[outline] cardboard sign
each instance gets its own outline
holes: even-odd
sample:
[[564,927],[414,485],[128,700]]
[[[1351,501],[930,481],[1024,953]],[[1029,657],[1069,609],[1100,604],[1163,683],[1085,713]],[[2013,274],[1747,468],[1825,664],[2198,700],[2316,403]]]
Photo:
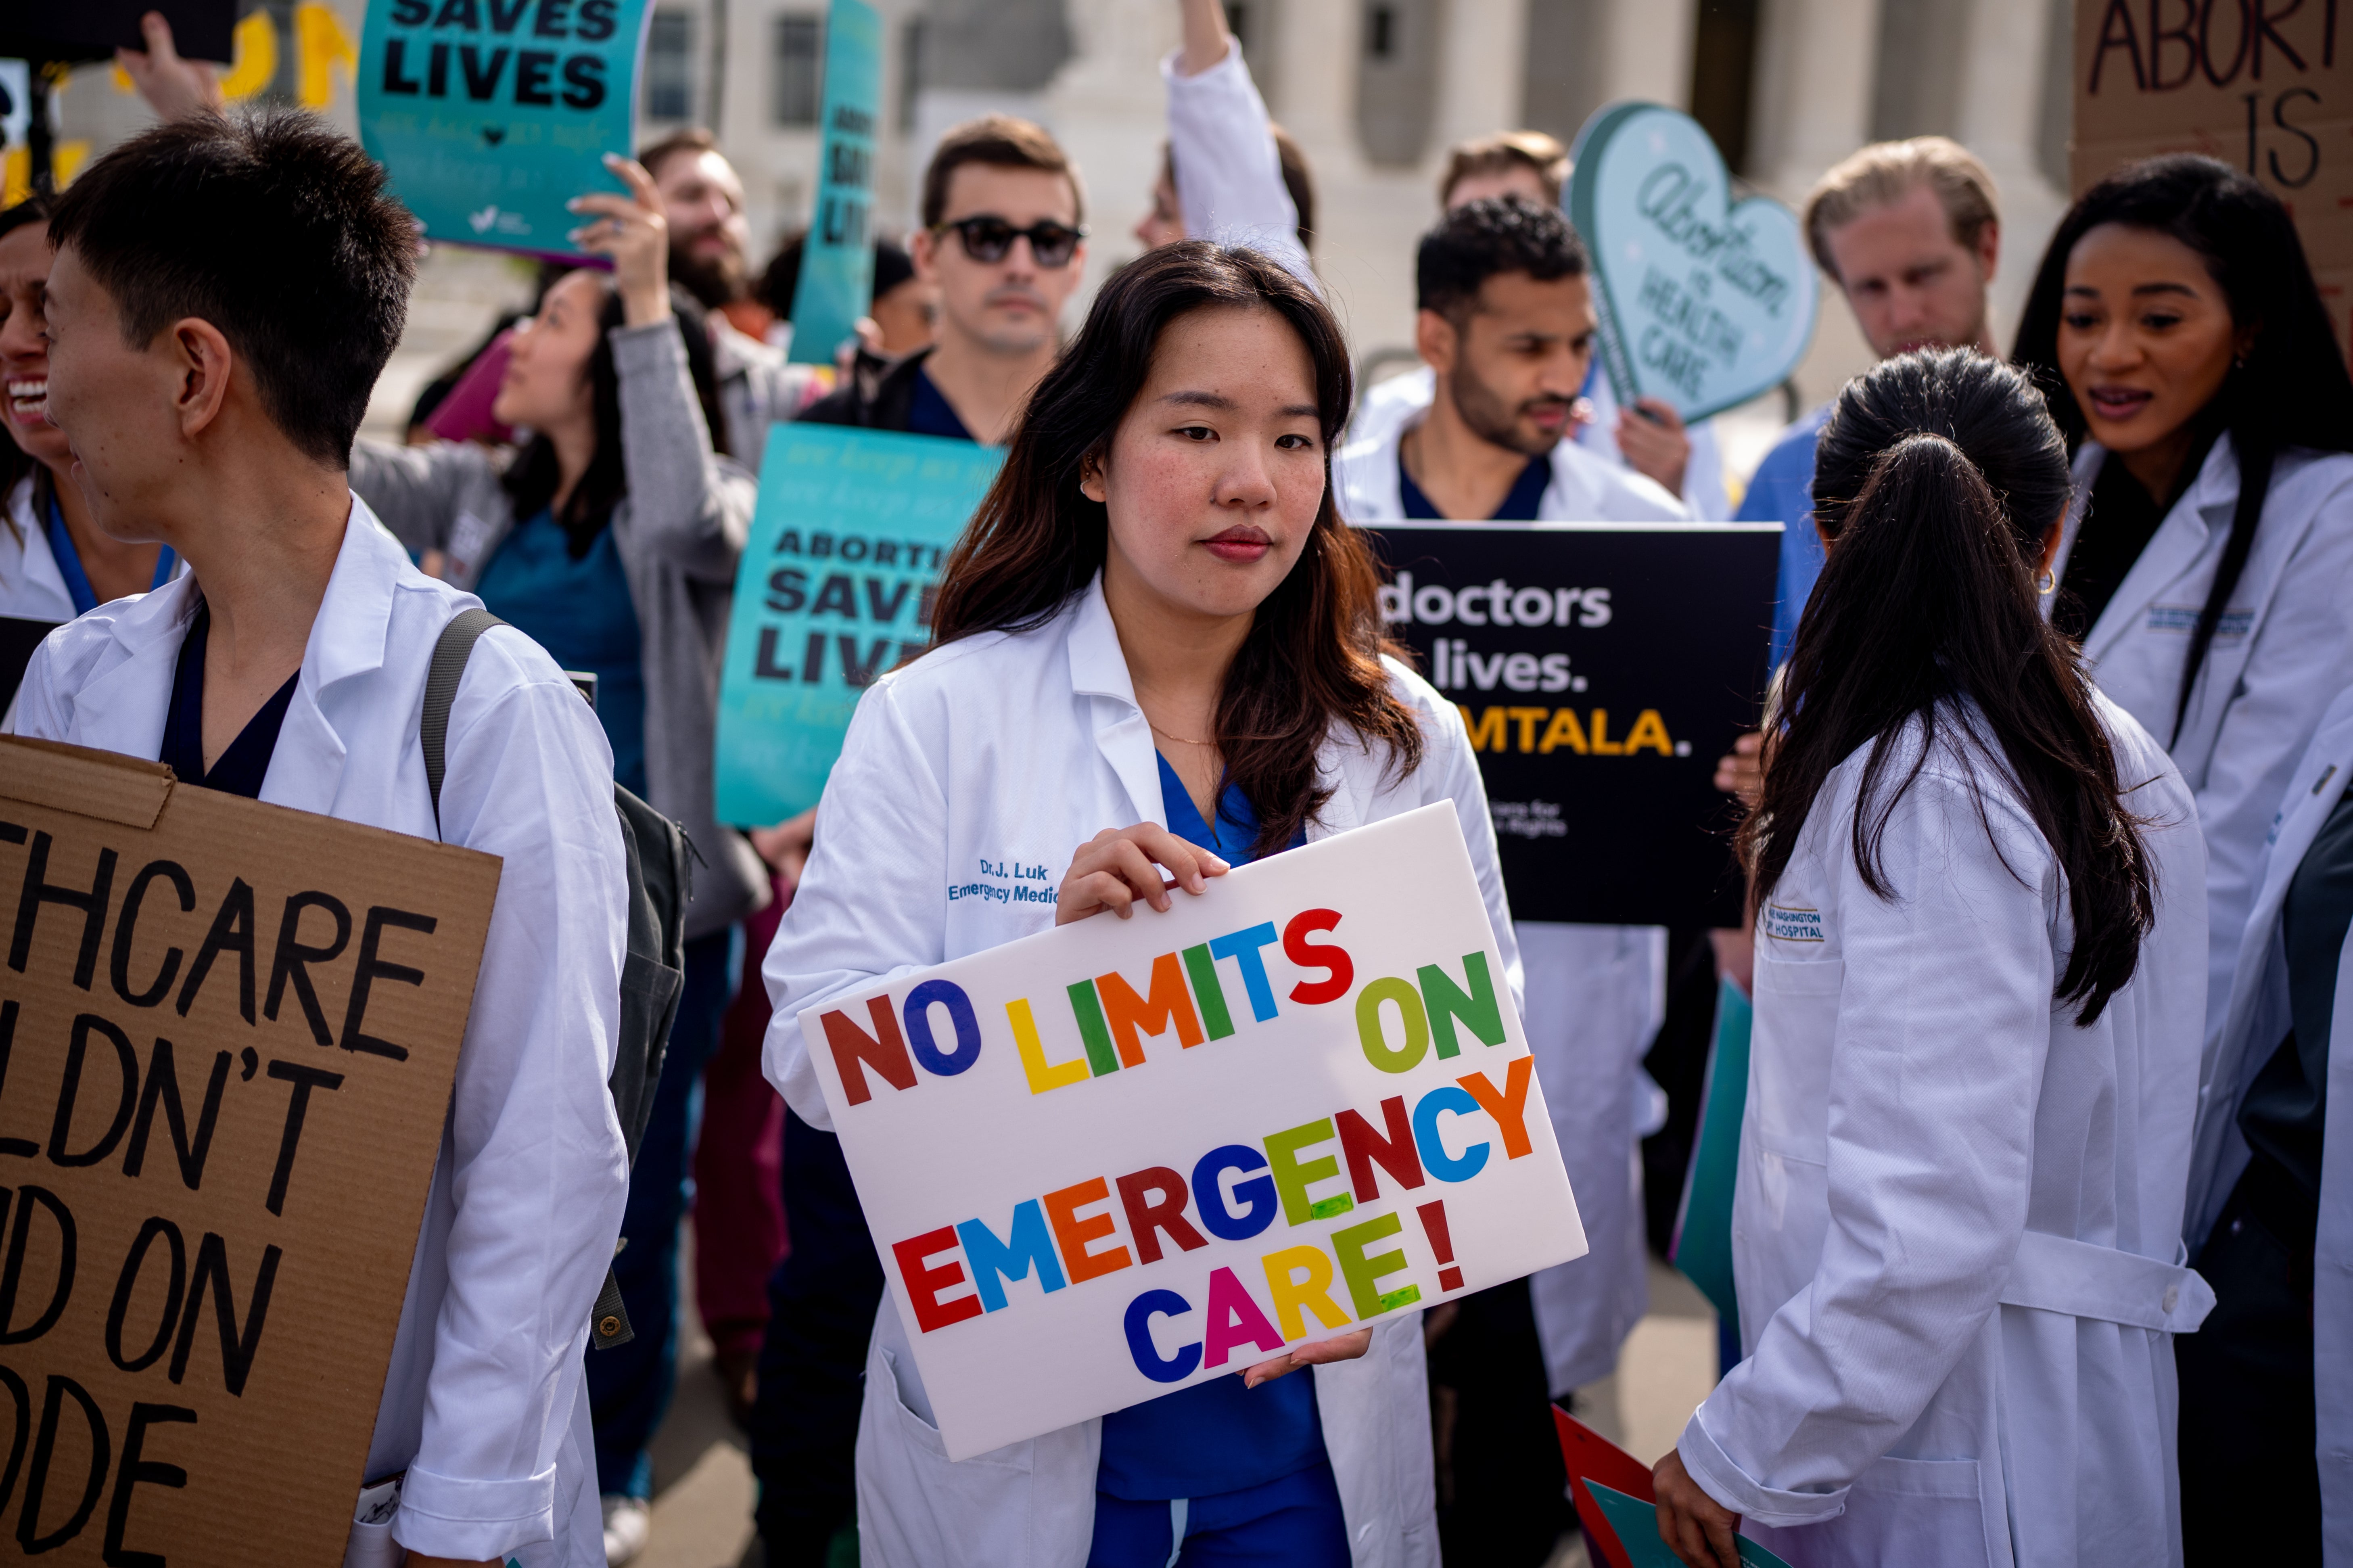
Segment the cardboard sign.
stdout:
[[720,821],[751,827],[781,821],[817,803],[864,687],[928,645],[931,608],[943,563],[1002,463],[1002,450],[944,439],[824,425],[781,423],[771,427],[754,523],[740,563],[722,679],[717,727],[716,801]]
[[1784,381],[1803,359],[1812,334],[1819,297],[1815,275],[1795,214],[1769,197],[1754,195],[1734,202],[1723,158],[1703,127],[1687,114],[1652,103],[1629,102],[1597,112],[1579,133],[1565,207],[1589,249],[1604,368],[1620,405],[1631,407],[1638,397],[1660,397],[1690,422],[1747,401]]
[[638,63],[650,11],[648,0],[375,0],[367,8],[356,87],[361,139],[431,240],[561,257],[576,255],[566,236],[585,220],[564,205],[580,194],[627,189],[600,162],[607,152],[628,157]]
[[873,249],[869,226],[876,132],[880,114],[882,42],[880,15],[862,0],[833,0],[828,11],[821,121],[823,134],[814,220],[807,236],[792,310],[791,361],[830,366],[838,345],[853,336],[856,321],[871,308]]
[[340,1562],[361,1483],[499,876],[497,858],[175,783],[164,765],[43,742],[0,737],[0,884],[13,914],[0,1004],[0,1417],[9,1480],[0,1530],[62,1567],[138,1562],[191,1568]]
[[1220,877],[1166,913],[1082,920],[804,1011],[799,1020],[951,1460],[964,1458],[1244,1369],[1294,1347],[1581,1255],[1586,1242],[1453,807],[1444,802],[1283,853]]
[[2126,162],[2164,153],[2192,152],[2220,159],[2260,181],[2289,207],[2341,344],[2353,341],[2353,26],[2340,38],[2337,4],[2228,5],[2211,0],[2074,0],[2074,90],[2071,176],[2076,196]]
[[1764,686],[1780,524],[1637,524],[1490,523],[1428,527],[1387,524],[1370,531],[1393,578],[1381,594],[1390,634],[1416,649],[1424,675],[1462,707],[1487,789],[1515,918],[1609,924],[1741,924],[1740,888],[1727,850],[1733,814],[1712,775],[1737,735],[1757,726]]

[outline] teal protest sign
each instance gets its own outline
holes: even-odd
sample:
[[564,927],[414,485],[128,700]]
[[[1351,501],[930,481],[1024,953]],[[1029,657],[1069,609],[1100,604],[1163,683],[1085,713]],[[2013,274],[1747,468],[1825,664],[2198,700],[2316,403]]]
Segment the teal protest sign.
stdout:
[[1630,102],[1606,108],[1587,122],[1578,138],[1566,207],[1593,257],[1603,366],[1621,405],[1647,396],[1666,400],[1685,420],[1696,420],[1758,396],[1786,379],[1804,355],[1815,323],[1819,292],[1797,219],[1785,206],[1759,195],[1735,201],[1722,156],[1702,126],[1688,115],[1653,103]]
[[[1658,1529],[1656,1502],[1636,1498],[1597,1482],[1589,1482],[1590,1491],[1622,1547],[1629,1568],[1681,1568],[1681,1560],[1664,1542]],[[1736,1536],[1736,1547],[1744,1568],[1790,1568],[1786,1561],[1747,1536]]]
[[720,692],[715,788],[720,820],[746,826],[778,822],[817,803],[863,688],[929,642],[930,612],[942,564],[1001,465],[1002,451],[962,441],[842,427],[791,423],[772,427],[753,526],[739,568]]
[[600,161],[607,153],[629,155],[636,76],[649,0],[374,0],[367,7],[356,86],[362,143],[385,167],[394,189],[434,240],[551,255],[576,255],[565,236],[582,221],[564,205],[583,192],[626,190]]
[[871,308],[872,250],[869,228],[875,133],[881,90],[881,26],[878,13],[863,0],[832,0],[828,16],[819,175],[813,224],[807,235],[792,310],[791,360],[796,363],[830,365],[837,346],[853,334],[856,321]]

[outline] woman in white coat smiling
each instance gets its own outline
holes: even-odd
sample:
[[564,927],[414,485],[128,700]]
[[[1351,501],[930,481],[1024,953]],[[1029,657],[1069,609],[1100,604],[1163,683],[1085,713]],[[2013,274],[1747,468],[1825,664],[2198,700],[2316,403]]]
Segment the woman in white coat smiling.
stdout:
[[2042,620],[2034,586],[2070,494],[2065,450],[2030,381],[1968,350],[1899,356],[1849,386],[1823,429],[1813,486],[1816,522],[1831,549],[1768,717],[1764,796],[1744,835],[1757,906],[1755,1036],[1732,1228],[1746,1358],[1718,1385],[1656,1468],[1662,1533],[1686,1563],[1733,1568],[1738,1520],[1795,1564],[2041,1565],[2179,1563],[2171,1334],[2194,1328],[2213,1298],[2177,1260],[2203,996],[2202,853],[2189,789],[2147,733],[2090,686],[2069,643]]
[[[776,1007],[766,1068],[801,1118],[830,1125],[795,1015],[837,994],[1107,910],[1124,917],[1242,862],[1443,800],[1456,807],[1517,998],[1519,972],[1480,779],[1460,715],[1388,652],[1370,552],[1333,507],[1328,457],[1349,408],[1350,375],[1341,334],[1320,297],[1258,253],[1188,240],[1151,251],[1104,285],[1080,336],[1032,396],[999,479],[947,566],[933,625],[939,645],[866,693],[820,805],[815,853],[765,967]],[[958,1564],[1124,1568],[1213,1561],[1420,1568],[1439,1562],[1419,1313],[960,1464],[946,1460],[903,1327],[887,1296],[874,1331],[856,1462],[861,1561],[888,1568]],[[1013,899],[1005,868],[1050,868],[1060,884],[1053,901]]]
[[[2102,691],[2164,743],[2195,793],[2207,845],[2211,942],[2206,1020],[2210,1070],[2200,1116],[2228,1119],[2235,1108],[2210,1075],[2273,815],[2327,704],[2353,680],[2353,384],[2290,217],[2276,196],[2225,164],[2185,154],[2129,165],[2084,193],[2053,234],[2022,318],[2013,360],[2037,378],[2073,452],[2076,497],[2054,567],[2056,620],[2082,641],[2085,664]],[[2229,1192],[2197,1185],[2189,1196],[2189,1240],[2195,1250]]]

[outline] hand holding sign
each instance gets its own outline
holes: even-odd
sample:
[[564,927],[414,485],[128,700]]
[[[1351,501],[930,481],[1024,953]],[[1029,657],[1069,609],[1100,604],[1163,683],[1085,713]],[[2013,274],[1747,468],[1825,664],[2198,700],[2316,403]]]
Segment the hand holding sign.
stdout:
[[572,212],[596,215],[596,219],[571,231],[567,238],[586,253],[610,257],[615,264],[615,284],[623,302],[625,324],[635,327],[670,318],[668,276],[669,229],[661,198],[649,172],[637,161],[607,153],[602,163],[629,186],[629,196],[593,193],[573,198],[565,205]]
[[1620,402],[1631,406],[1649,396],[1663,399],[1691,422],[1746,401],[1780,383],[1798,366],[1810,340],[1819,295],[1795,215],[1770,198],[1755,196],[1735,202],[1722,156],[1696,120],[1657,104],[1633,102],[1609,106],[1586,123],[1575,150],[1575,172],[1564,204],[1592,253],[1604,366]]
[[[818,1002],[799,1012],[798,1028],[868,1215],[947,1457],[958,1460],[1235,1372],[1258,1383],[1302,1366],[1357,1357],[1384,1319],[1580,1255],[1585,1245],[1504,966],[1452,807],[1443,802],[1203,880],[1200,892],[1126,921],[1085,919]],[[1047,898],[1042,863],[989,863],[1029,903]],[[1143,858],[1138,838],[1115,834],[1095,847]]]

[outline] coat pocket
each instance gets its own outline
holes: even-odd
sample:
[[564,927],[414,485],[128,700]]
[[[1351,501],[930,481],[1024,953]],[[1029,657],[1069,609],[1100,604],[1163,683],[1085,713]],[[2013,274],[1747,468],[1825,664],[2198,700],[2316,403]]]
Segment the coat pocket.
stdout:
[[[869,1356],[866,1393],[856,1449],[857,1488],[862,1560],[885,1568],[1020,1568],[1033,1559],[1030,1467],[989,1456],[951,1463],[937,1427],[916,1410],[901,1385],[913,1372],[889,1346],[877,1343]],[[1032,1446],[1024,1443],[1000,1452],[1028,1457]]]
[[1984,1512],[1979,1461],[1969,1459],[1924,1460],[1884,1457],[1867,1468],[1850,1489],[1843,1513],[1820,1524],[1796,1528],[1747,1527],[1746,1531],[1799,1568],[1988,1568],[1995,1563]]
[[1761,952],[1756,958],[1749,1107],[1760,1147],[1785,1158],[1816,1165],[1826,1164],[1830,1066],[1844,976],[1844,963],[1834,959],[1803,962],[1776,959]]

